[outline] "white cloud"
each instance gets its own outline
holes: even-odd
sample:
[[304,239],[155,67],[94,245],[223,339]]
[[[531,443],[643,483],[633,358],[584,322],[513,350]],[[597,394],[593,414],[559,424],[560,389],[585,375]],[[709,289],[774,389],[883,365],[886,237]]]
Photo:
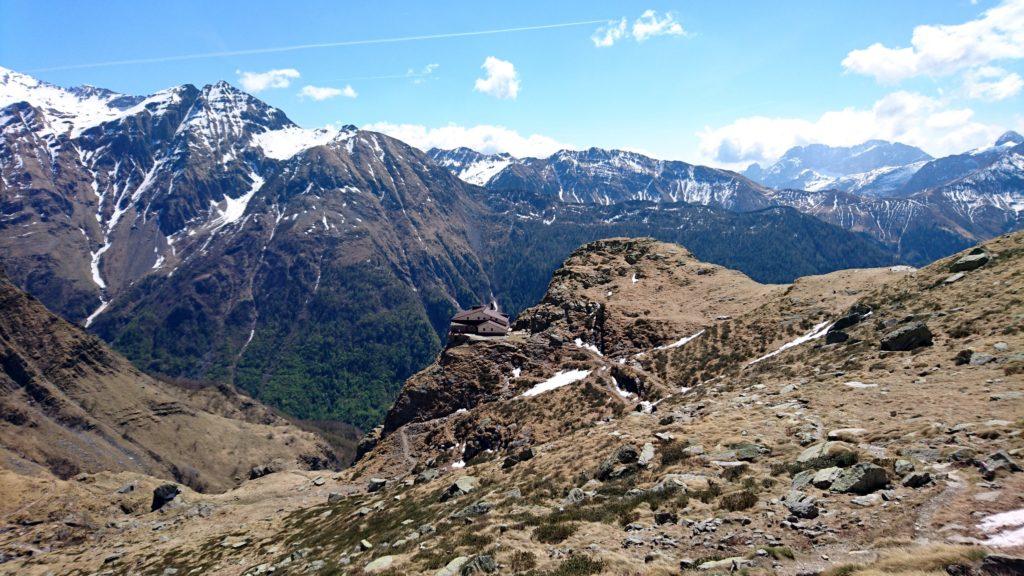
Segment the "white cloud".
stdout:
[[274,88],[287,88],[290,84],[291,80],[299,78],[301,74],[295,69],[289,68],[287,69],[276,69],[263,72],[251,72],[236,70],[240,83],[245,90],[255,93]]
[[617,22],[612,21],[605,25],[600,27],[592,34],[591,39],[596,47],[610,47],[625,36],[628,24],[626,18],[623,18]]
[[310,98],[317,101],[322,101],[340,96],[344,96],[348,98],[356,98],[359,94],[348,84],[344,88],[324,87],[319,87],[310,85],[306,85],[301,90],[299,94],[301,98]]
[[421,84],[441,66],[436,63],[429,63],[420,70],[416,70],[411,68],[407,70],[406,77],[412,78],[412,82],[415,84]]
[[454,124],[433,128],[415,124],[397,124],[386,122],[380,122],[363,126],[362,129],[386,133],[424,151],[434,147],[448,149],[460,147],[467,147],[486,154],[492,154],[506,152],[517,157],[546,157],[559,150],[573,147],[549,137],[537,134],[525,136],[516,131],[502,126],[488,125],[462,126]]
[[965,74],[964,82],[968,97],[972,98],[996,101],[1003,100],[1019,94],[1024,86],[1024,80],[1019,74],[1009,72],[1001,68],[990,66],[982,66]]
[[489,55],[481,66],[486,72],[486,77],[476,79],[474,89],[479,92],[493,96],[500,99],[516,99],[519,91],[520,85],[517,71],[512,63]]
[[854,145],[870,139],[883,139],[918,146],[935,156],[958,153],[968,149],[988,145],[1002,132],[1002,128],[973,120],[974,111],[969,108],[953,108],[946,102],[917,93],[900,91],[889,94],[877,101],[869,108],[848,108],[826,112],[815,120],[758,116],[741,118],[727,125],[715,128],[709,127],[698,133],[701,157],[704,162],[738,168],[755,161],[763,163],[773,161],[793,146],[820,143],[836,146]]
[[665,13],[663,17],[659,19],[655,10],[647,10],[633,23],[632,30],[632,35],[637,42],[642,42],[652,37],[668,35],[680,36],[685,35],[685,31],[681,24],[676,21],[673,14],[670,12]]
[[851,51],[842,62],[843,67],[851,72],[872,76],[880,82],[890,83],[917,76],[945,76],[1000,60],[1024,58],[1024,0],[1005,0],[1002,4],[983,13],[978,19],[955,25],[920,25],[913,30],[910,47],[893,48],[877,43],[863,49]]
[[626,17],[616,21],[611,21],[600,27],[592,34],[591,39],[596,47],[609,47],[621,40],[627,38],[627,30],[632,38],[638,42],[643,42],[652,37],[669,35],[674,36],[685,36],[687,32],[671,12],[666,12],[660,18],[655,10],[646,10],[629,27]]

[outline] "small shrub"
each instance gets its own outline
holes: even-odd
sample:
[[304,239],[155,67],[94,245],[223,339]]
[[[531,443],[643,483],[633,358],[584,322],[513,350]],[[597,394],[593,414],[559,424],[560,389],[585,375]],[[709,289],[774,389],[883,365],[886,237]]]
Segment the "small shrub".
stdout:
[[751,508],[757,501],[757,497],[754,493],[747,490],[741,490],[729,493],[722,496],[719,501],[719,506],[723,509],[730,511],[739,511]]
[[534,531],[534,535],[539,542],[547,544],[555,544],[560,543],[576,532],[578,525],[570,523],[549,523],[538,526]]
[[558,567],[551,571],[547,572],[545,576],[587,576],[600,573],[604,568],[604,562],[599,560],[595,560],[587,556],[572,556],[562,562]]
[[688,443],[684,441],[674,441],[665,446],[661,451],[661,464],[664,466],[671,466],[688,458],[689,456],[685,451],[688,447]]
[[515,573],[529,571],[536,567],[536,558],[534,554],[528,551],[516,551],[509,560],[509,569]]

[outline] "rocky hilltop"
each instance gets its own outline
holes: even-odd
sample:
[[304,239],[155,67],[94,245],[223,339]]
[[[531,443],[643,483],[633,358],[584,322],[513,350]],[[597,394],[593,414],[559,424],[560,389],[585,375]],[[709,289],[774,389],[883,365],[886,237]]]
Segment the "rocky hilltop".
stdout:
[[[221,497],[187,492],[156,512],[127,513],[115,508],[114,483],[102,475],[56,483],[54,489],[83,498],[107,524],[80,539],[0,566],[16,573],[74,570],[116,573],[331,574],[783,574],[858,575],[1019,574],[1024,550],[1024,438],[1023,233],[1003,236],[918,270],[902,267],[840,271],[783,285],[762,285],[734,271],[698,261],[682,247],[646,239],[610,239],[583,245],[558,270],[541,302],[520,314],[508,338],[451,340],[436,362],[408,380],[381,428],[363,444],[361,459],[350,470],[329,476],[292,472],[268,473]],[[6,555],[28,532],[7,530],[0,549]],[[36,535],[57,528],[53,522],[34,527]]]

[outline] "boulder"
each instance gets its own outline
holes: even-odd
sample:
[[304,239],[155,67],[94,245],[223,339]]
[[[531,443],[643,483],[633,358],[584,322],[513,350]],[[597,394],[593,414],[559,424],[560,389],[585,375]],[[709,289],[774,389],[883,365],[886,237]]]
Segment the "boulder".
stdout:
[[659,525],[668,524],[674,524],[678,522],[678,516],[675,512],[669,511],[657,511],[654,516],[655,524]]
[[333,503],[338,503],[344,500],[344,496],[340,493],[334,492],[328,493],[328,503],[335,504]]
[[1007,556],[1000,554],[990,554],[983,559],[980,568],[983,575],[990,576],[1016,576],[1024,574],[1024,558]]
[[534,453],[531,447],[525,447],[516,453],[506,456],[502,464],[502,468],[505,469],[511,468],[519,463],[532,459],[534,457]]
[[1012,473],[1021,472],[1022,470],[1021,466],[1004,451],[1000,451],[991,455],[979,465],[981,469],[982,476],[987,480],[993,480],[1002,472]]
[[792,490],[800,490],[811,484],[811,483],[817,471],[813,470],[805,470],[793,476],[792,485]]
[[825,342],[827,344],[835,344],[842,343],[847,341],[851,338],[848,333],[842,330],[831,330],[826,333]]
[[151,506],[151,511],[155,511],[159,509],[176,498],[180,493],[180,488],[174,484],[164,484],[154,489]]
[[712,484],[711,480],[706,476],[689,473],[684,473],[680,474],[669,474],[663,477],[654,487],[655,490],[677,489],[681,489],[688,494],[693,494],[708,491]]
[[467,518],[481,516],[488,514],[493,508],[493,504],[485,501],[478,501],[452,514],[452,517],[457,518]]
[[783,497],[781,501],[786,508],[795,516],[799,518],[810,519],[816,518],[819,514],[819,510],[816,502],[816,498],[803,492],[796,490],[791,490]]
[[904,476],[901,481],[901,484],[906,487],[913,488],[918,488],[926,485],[932,482],[932,477],[928,472],[921,471],[917,472],[912,472]]
[[827,440],[835,440],[849,442],[859,442],[862,437],[868,433],[868,430],[861,428],[842,428],[829,431],[827,434]]
[[469,561],[469,557],[465,556],[460,556],[455,558],[442,568],[435,572],[435,576],[458,576],[460,573],[463,566]]
[[884,469],[874,464],[868,463],[858,463],[848,468],[844,468],[829,488],[834,492],[849,493],[865,495],[885,487],[888,483],[888,475]]
[[378,558],[370,562],[363,568],[363,572],[367,574],[375,574],[387,571],[391,569],[395,560],[394,556],[386,555]]
[[252,467],[249,473],[249,479],[253,480],[270,474],[276,472],[275,468],[269,464],[265,464]]
[[376,492],[381,490],[385,487],[387,483],[387,479],[377,478],[371,478],[368,483],[367,488],[368,492]]
[[901,476],[904,476],[914,471],[915,467],[913,463],[909,460],[903,459],[897,459],[894,464],[894,469],[897,474]]
[[927,325],[923,322],[917,321],[900,327],[886,334],[881,340],[881,349],[885,351],[909,351],[924,346],[930,346],[932,343],[932,335]]
[[645,443],[640,452],[637,462],[641,467],[646,467],[655,459],[655,447],[650,443]]
[[587,497],[586,493],[582,489],[575,487],[569,491],[564,500],[566,504],[573,505],[577,505],[585,501]]
[[439,499],[443,502],[451,498],[467,494],[479,488],[480,483],[478,478],[471,476],[463,476],[459,478],[444,491]]
[[797,458],[797,464],[807,468],[821,469],[835,466],[840,467],[845,467],[857,462],[858,454],[854,447],[844,442],[838,441],[828,441],[807,447]]
[[989,262],[991,258],[988,252],[980,248],[976,248],[966,255],[953,262],[949,267],[949,272],[965,272],[974,270],[983,266]]
[[842,469],[837,467],[829,467],[817,471],[812,478],[811,483],[814,487],[821,489],[827,489],[838,479],[842,472]]
[[464,564],[459,572],[460,576],[470,576],[478,574],[488,574],[497,572],[498,566],[493,557],[489,555],[477,555]]

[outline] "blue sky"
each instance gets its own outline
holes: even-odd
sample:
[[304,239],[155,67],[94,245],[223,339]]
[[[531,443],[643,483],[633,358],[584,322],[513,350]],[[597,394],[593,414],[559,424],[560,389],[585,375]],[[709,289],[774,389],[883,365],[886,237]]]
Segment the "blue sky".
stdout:
[[[506,4],[471,2],[137,2],[60,2],[0,0],[0,65],[61,85],[90,84],[141,95],[181,83],[204,84],[223,79],[248,89],[305,127],[350,123],[387,131],[420,146],[466,144],[488,152],[507,150],[519,155],[549,153],[557,148],[598,146],[640,150],[659,157],[735,167],[776,157],[789,146],[815,141],[849,145],[873,137],[903,140],[938,155],[987,144],[999,131],[1022,128],[1021,97],[1024,50],[1024,7],[1021,0],[746,2],[519,2]],[[588,22],[592,23],[523,31],[238,54],[224,52]],[[158,60],[136,64],[91,65],[134,59]],[[612,30],[611,45],[597,46]]]

